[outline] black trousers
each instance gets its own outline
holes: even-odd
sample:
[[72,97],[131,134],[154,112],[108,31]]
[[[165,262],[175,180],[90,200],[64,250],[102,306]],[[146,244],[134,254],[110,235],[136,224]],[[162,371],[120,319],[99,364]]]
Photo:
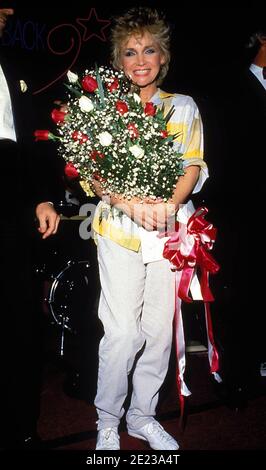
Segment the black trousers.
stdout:
[[2,179],[2,203],[0,233],[0,298],[1,304],[0,337],[0,375],[1,379],[0,394],[0,436],[2,440],[11,440],[15,441],[35,431],[39,412],[41,358],[41,331],[40,316],[35,304],[34,291],[34,286],[32,281],[30,255],[30,243],[25,216],[26,212],[23,200],[23,183],[28,184],[20,179],[21,160],[17,145],[9,141],[0,141],[1,160],[3,164]]

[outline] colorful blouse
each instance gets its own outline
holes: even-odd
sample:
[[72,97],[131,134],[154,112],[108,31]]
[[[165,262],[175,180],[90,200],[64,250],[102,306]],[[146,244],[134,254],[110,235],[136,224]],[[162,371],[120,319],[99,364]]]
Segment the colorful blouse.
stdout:
[[[208,176],[207,166],[203,159],[203,129],[201,117],[197,106],[193,99],[189,96],[180,94],[171,94],[158,89],[156,93],[151,100],[158,108],[164,104],[166,114],[173,105],[175,107],[175,111],[167,125],[167,130],[169,134],[178,134],[174,142],[177,151],[183,153],[182,157],[184,160],[184,168],[192,165],[196,165],[200,167],[200,172],[198,181],[192,193],[198,193]],[[126,215],[119,215],[119,211],[113,208],[102,200],[97,206],[93,222],[93,229],[96,235],[99,234],[127,248],[138,252],[141,244],[139,233],[139,226],[135,223]]]

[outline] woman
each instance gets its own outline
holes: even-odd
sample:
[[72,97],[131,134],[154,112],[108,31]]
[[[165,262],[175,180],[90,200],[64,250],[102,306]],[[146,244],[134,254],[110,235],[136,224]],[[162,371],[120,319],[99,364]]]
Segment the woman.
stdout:
[[[128,393],[128,374],[134,369],[132,380],[133,388],[131,401],[126,417],[129,435],[147,441],[152,449],[163,450],[177,450],[179,445],[154,418],[160,389],[167,373],[172,341],[172,326],[175,303],[175,276],[170,267],[169,261],[163,258],[161,241],[156,236],[156,230],[163,230],[169,220],[175,215],[191,193],[199,190],[207,176],[207,170],[203,159],[203,145],[202,126],[198,110],[192,98],[182,95],[165,93],[157,87],[166,75],[170,59],[170,42],[169,27],[156,10],[142,7],[132,9],[116,19],[112,32],[111,44],[113,67],[123,69],[125,73],[140,90],[140,97],[144,106],[148,101],[161,108],[164,102],[166,112],[174,104],[175,112],[170,121],[168,130],[171,134],[179,133],[175,143],[185,160],[185,175],[179,178],[170,203],[143,201],[133,198],[128,201],[121,195],[112,195],[108,203],[100,202],[93,224],[97,236],[98,254],[101,284],[101,295],[98,313],[104,327],[104,335],[100,343],[98,386],[95,402],[98,415],[98,434],[96,450],[119,450],[118,425],[124,413],[123,405]],[[102,207],[105,211],[113,206],[123,210],[122,218],[108,217],[103,225],[100,214]],[[95,192],[104,199],[99,183],[95,181]]]

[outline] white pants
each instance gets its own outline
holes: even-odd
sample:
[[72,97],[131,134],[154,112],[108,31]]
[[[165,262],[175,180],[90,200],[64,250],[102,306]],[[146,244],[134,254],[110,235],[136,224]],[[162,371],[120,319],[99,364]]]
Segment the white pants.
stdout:
[[[117,426],[124,413],[123,405],[128,393],[128,376],[134,365],[132,398],[126,418],[131,428],[140,428],[152,419],[155,414],[159,391],[164,381],[167,372],[172,342],[172,325],[175,301],[175,274],[171,271],[169,261],[165,260],[144,264],[142,260],[142,254],[126,249],[106,238],[98,236],[98,256],[101,285],[101,294],[99,308],[99,316],[104,326],[104,334],[99,347],[99,364],[98,387],[95,402],[99,419],[98,424],[98,429]],[[136,354],[141,350],[136,360]]]

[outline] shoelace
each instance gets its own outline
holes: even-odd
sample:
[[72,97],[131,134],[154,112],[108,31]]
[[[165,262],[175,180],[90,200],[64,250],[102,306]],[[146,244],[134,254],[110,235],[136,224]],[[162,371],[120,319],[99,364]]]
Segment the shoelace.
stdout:
[[108,440],[113,430],[111,429],[113,428],[108,428],[105,433],[104,435],[104,439]]
[[[104,431],[106,432],[103,434],[104,441],[108,441],[112,433],[114,434],[114,437],[117,442],[117,437],[115,432],[113,428],[108,428]],[[107,443],[108,445],[108,442]]]
[[161,439],[166,442],[172,441],[173,439],[164,429],[159,423],[151,423],[150,427],[148,432],[151,434],[155,433],[159,434]]

